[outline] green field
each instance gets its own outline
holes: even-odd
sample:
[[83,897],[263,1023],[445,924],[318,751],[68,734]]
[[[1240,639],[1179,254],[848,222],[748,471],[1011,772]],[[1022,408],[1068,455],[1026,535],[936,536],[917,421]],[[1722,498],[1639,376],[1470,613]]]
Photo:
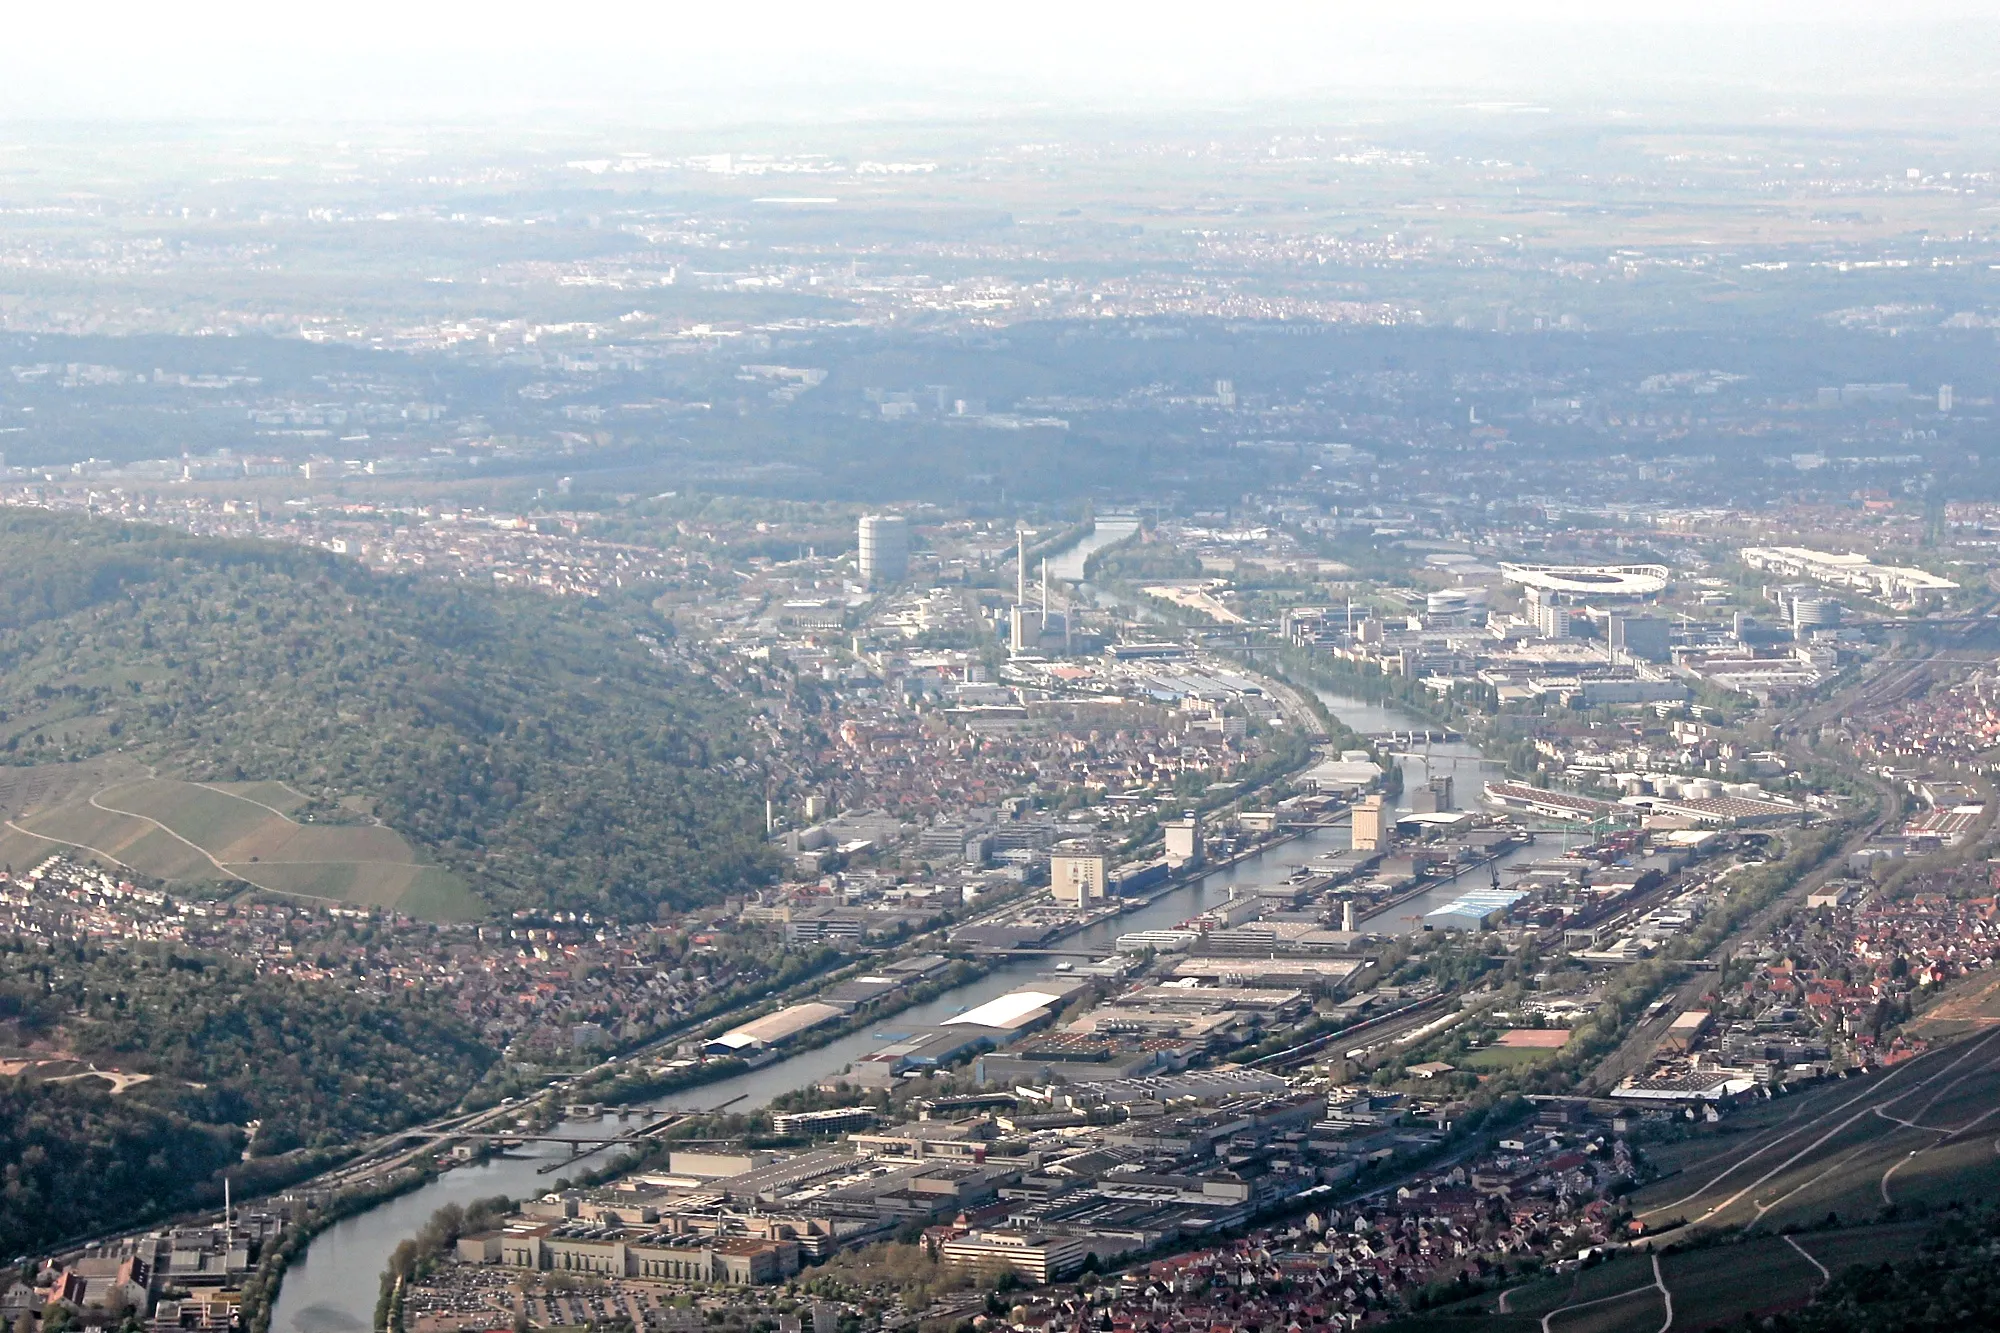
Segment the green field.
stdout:
[[234,859],[227,850],[236,843],[253,837],[273,818],[272,811],[250,801],[195,784],[168,780],[152,779],[102,790],[93,797],[95,806],[158,822],[224,863]]
[[1551,1059],[1559,1054],[1559,1050],[1491,1046],[1467,1052],[1455,1061],[1460,1068],[1482,1073],[1518,1069]]
[[198,849],[145,821],[91,805],[86,797],[18,818],[14,825],[39,839],[40,855],[46,855],[66,844],[161,880],[217,883],[231,878]]
[[478,903],[455,875],[440,866],[399,866],[380,863],[330,861],[315,863],[261,863],[246,868],[261,884],[274,892],[391,908],[417,917],[436,920],[472,920],[483,914]]
[[143,777],[81,792],[72,784],[49,787],[65,800],[18,815],[11,828],[0,828],[0,862],[28,865],[63,847],[196,891],[247,887],[284,895],[389,908],[429,919],[468,919],[482,915],[481,905],[455,874],[426,860],[402,835],[377,824],[301,824],[286,815],[304,803],[299,794],[279,783],[201,784]]
[[233,795],[262,804],[281,814],[289,815],[307,802],[305,797],[282,782],[263,781],[259,782],[218,782],[203,784],[211,790]]

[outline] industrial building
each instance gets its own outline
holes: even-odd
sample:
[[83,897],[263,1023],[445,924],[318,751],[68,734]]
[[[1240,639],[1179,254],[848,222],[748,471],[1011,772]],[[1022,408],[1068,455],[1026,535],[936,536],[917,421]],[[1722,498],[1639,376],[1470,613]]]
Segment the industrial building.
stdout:
[[1086,1242],[1078,1237],[1040,1235],[998,1230],[971,1233],[943,1242],[938,1255],[945,1263],[966,1266],[1004,1265],[1029,1283],[1042,1284],[1062,1279],[1082,1266],[1089,1252]]
[[1491,928],[1504,918],[1508,910],[1528,896],[1525,891],[1496,888],[1486,888],[1471,892],[1425,915],[1422,922],[1425,930],[1458,930],[1475,932]]
[[1064,994],[1052,991],[1022,990],[1003,995],[947,1020],[943,1027],[974,1027],[1006,1032],[1018,1031],[1046,1019],[1052,1015],[1053,1007],[1063,1002]]
[[1203,837],[1199,813],[1190,811],[1181,818],[1162,821],[1165,858],[1171,868],[1176,869],[1201,865],[1203,858]]
[[1355,850],[1373,851],[1381,848],[1384,834],[1383,823],[1383,798],[1379,794],[1368,796],[1354,806],[1351,818],[1351,848]]
[[782,1009],[737,1027],[706,1043],[706,1052],[718,1055],[753,1054],[782,1044],[815,1026],[843,1017],[848,1011],[834,1004],[807,1002]]
[[1797,547],[1744,547],[1738,553],[1745,565],[1786,578],[1806,579],[1824,586],[1855,589],[1889,603],[1921,603],[1958,588],[1959,584],[1919,568],[1877,565],[1870,557],[1857,553],[1837,553]]
[[1050,856],[1050,875],[1051,895],[1057,903],[1081,907],[1106,900],[1109,886],[1108,856],[1098,850],[1058,849]]
[[770,1285],[795,1275],[800,1267],[800,1245],[794,1241],[747,1236],[724,1238],[711,1235],[678,1235],[656,1229],[658,1224],[633,1227],[566,1221],[537,1223],[523,1218],[503,1230],[462,1237],[457,1244],[457,1256],[463,1262],[500,1265],[520,1269],[606,1277],[748,1285]]
[[1706,1010],[1688,1010],[1677,1016],[1670,1025],[1661,1042],[1663,1048],[1672,1051],[1682,1053],[1692,1050],[1709,1030],[1711,1023],[1711,1012]]
[[1627,662],[1665,663],[1670,660],[1669,622],[1661,618],[1614,615],[1609,621],[1610,642],[1613,653]]

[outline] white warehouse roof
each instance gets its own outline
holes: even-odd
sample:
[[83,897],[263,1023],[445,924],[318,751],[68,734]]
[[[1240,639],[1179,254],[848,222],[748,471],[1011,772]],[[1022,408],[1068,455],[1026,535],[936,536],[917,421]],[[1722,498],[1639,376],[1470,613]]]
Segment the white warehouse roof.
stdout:
[[1046,1013],[1049,1007],[1059,1002],[1062,997],[1058,994],[1024,989],[1006,994],[947,1020],[945,1026],[976,1026],[1004,1030],[1013,1030]]
[[737,1047],[753,1043],[767,1045],[775,1044],[817,1025],[845,1015],[845,1011],[834,1005],[817,1002],[807,1002],[782,1009],[730,1030],[719,1040]]

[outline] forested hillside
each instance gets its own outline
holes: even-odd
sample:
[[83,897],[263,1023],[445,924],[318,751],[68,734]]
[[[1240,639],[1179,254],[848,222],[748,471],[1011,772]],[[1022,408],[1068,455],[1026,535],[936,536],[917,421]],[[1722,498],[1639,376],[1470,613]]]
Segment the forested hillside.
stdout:
[[47,1039],[99,1065],[160,1076],[121,1095],[206,1122],[227,1126],[261,1122],[251,1150],[261,1157],[304,1147],[336,1146],[434,1115],[452,1106],[484,1071],[494,1055],[441,1007],[412,996],[386,1001],[362,997],[334,982],[307,983],[265,975],[228,960],[158,948],[114,952],[87,945],[42,946],[17,939],[0,943],[0,1012],[26,1037]]
[[236,1159],[242,1133],[234,1128],[198,1124],[140,1103],[64,1086],[33,1086],[0,1078],[0,1220],[0,1253],[11,1258],[51,1243],[108,1226],[140,1223],[165,1216],[196,1201],[196,1190]]
[[282,1183],[310,1170],[316,1154],[283,1158],[297,1149],[338,1149],[449,1111],[495,1058],[459,1021],[418,994],[387,1000],[366,998],[333,981],[306,982],[263,976],[247,965],[152,944],[119,951],[77,941],[54,944],[14,937],[0,941],[0,1032],[11,1046],[63,1051],[98,1068],[150,1076],[114,1094],[95,1078],[72,1084],[0,1077],[0,1253],[10,1255],[83,1232],[133,1224],[215,1200],[227,1169],[241,1192]]
[[383,578],[329,554],[272,544],[193,539],[146,527],[12,510],[0,515],[0,763],[44,763],[122,749],[170,775],[208,781],[283,780],[313,799],[300,818],[355,819],[366,808],[455,871],[492,907],[556,906],[636,919],[759,882],[766,872],[758,794],[732,772],[743,734],[731,699],[654,648],[672,635],[639,594],[624,602],[553,598],[431,581]]

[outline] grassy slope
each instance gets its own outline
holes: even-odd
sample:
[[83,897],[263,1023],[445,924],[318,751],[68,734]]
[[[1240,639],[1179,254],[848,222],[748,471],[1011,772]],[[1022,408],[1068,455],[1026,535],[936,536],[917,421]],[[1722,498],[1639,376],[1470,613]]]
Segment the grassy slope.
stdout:
[[[254,887],[279,893],[396,909],[420,917],[449,920],[475,919],[483,910],[460,876],[437,865],[395,831],[375,826],[299,824],[254,801],[202,785],[166,779],[148,779],[104,788],[91,799],[74,800],[21,816],[19,827],[50,841],[44,851],[65,843],[150,877],[187,886]],[[0,838],[0,855],[15,849]]]

